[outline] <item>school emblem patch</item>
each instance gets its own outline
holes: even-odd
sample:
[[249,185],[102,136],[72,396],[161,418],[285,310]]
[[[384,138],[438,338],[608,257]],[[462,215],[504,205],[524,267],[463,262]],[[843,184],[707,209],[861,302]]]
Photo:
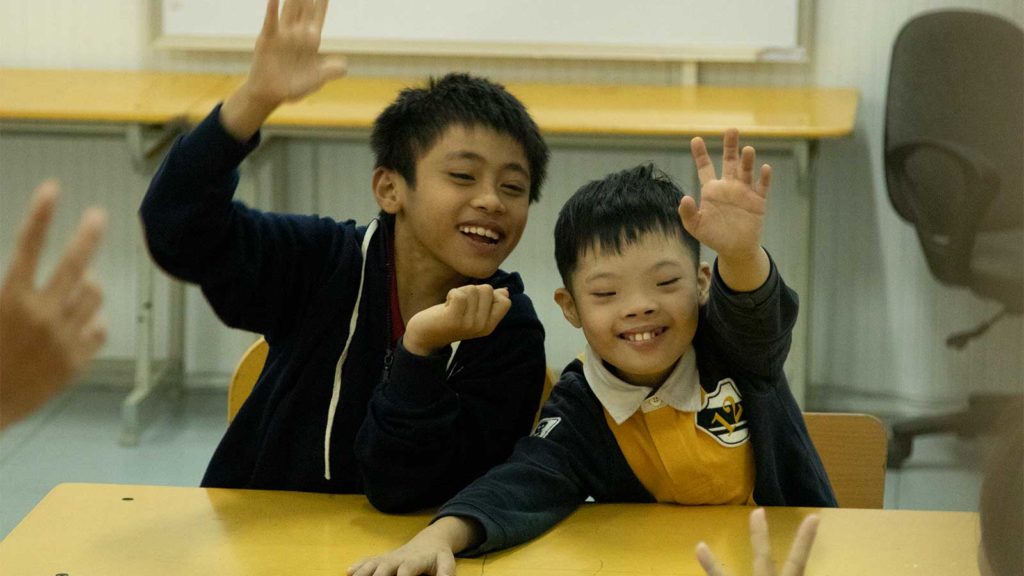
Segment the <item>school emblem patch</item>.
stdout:
[[741,445],[749,439],[749,430],[745,417],[742,399],[732,379],[727,378],[718,382],[714,391],[705,395],[702,408],[696,415],[697,424],[698,428],[712,437],[723,446],[732,447]]
[[531,436],[542,438],[546,438],[551,431],[560,423],[562,417],[550,417],[539,420]]

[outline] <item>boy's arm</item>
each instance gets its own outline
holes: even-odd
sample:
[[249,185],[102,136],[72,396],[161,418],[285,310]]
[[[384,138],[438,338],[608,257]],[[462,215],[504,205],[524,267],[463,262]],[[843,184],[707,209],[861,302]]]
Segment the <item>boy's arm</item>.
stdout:
[[702,138],[693,138],[691,151],[702,187],[700,205],[692,198],[684,196],[678,208],[684,226],[694,237],[718,253],[709,298],[705,310],[710,336],[717,348],[727,354],[735,365],[771,381],[782,369],[789,347],[798,305],[796,294],[783,283],[775,265],[760,244],[772,172],[767,164],[761,166],[759,177],[755,183],[753,172],[756,154],[752,147],[739,148],[739,135],[735,129],[729,129],[723,137],[722,175],[718,178]]
[[477,555],[509,547],[535,538],[571,514],[583,501],[590,490],[586,475],[603,477],[608,484],[613,484],[613,467],[601,466],[603,438],[596,428],[604,423],[590,414],[578,395],[565,387],[555,386],[551,399],[544,407],[541,420],[548,422],[543,436],[535,435],[520,440],[511,458],[468,486],[440,509],[434,523],[402,547],[383,556],[363,561],[349,570],[351,576],[392,576],[402,569],[401,573],[418,574],[417,570],[430,574],[445,574],[440,568],[455,554]]
[[314,218],[264,214],[232,202],[240,162],[259,145],[258,128],[277,105],[312,92],[329,79],[344,74],[343,61],[320,61],[317,52],[327,4],[324,0],[287,0],[279,16],[277,0],[270,0],[249,76],[243,85],[192,131],[174,144],[150,185],[140,210],[148,246],[154,259],[164,270],[183,280],[199,284],[222,320],[230,326],[267,334],[295,314],[281,308],[304,299],[306,289],[316,281],[327,251],[337,261],[343,258],[338,251],[336,224]]
[[463,340],[451,366],[447,366],[450,354],[448,346],[436,354],[416,355],[400,344],[382,383],[374,393],[355,446],[367,496],[376,507],[387,512],[400,512],[438,505],[493,466],[507,459],[517,439],[528,433],[539,401],[546,372],[542,328],[526,295],[513,295],[514,303],[507,319],[489,336]]
[[318,52],[328,4],[327,0],[285,0],[283,10],[278,14],[279,0],[268,0],[264,23],[256,42],[253,61],[246,81],[225,101],[220,113],[220,119],[226,130],[240,142],[248,141],[277,107],[286,102],[296,101],[317,90],[329,80],[343,76],[347,70],[344,58],[320,59]]

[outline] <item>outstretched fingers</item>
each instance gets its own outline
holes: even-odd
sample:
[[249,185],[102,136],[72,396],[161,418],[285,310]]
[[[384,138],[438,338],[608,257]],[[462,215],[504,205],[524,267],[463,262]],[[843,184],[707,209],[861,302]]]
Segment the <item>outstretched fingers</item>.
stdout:
[[266,36],[273,35],[277,31],[279,15],[279,0],[268,0],[263,24],[261,32],[261,36]]
[[804,519],[799,528],[795,539],[782,571],[782,576],[803,576],[804,572],[816,535],[819,522],[819,518],[815,515],[810,515]]
[[739,174],[739,131],[735,128],[728,128],[723,137],[722,176],[723,179],[730,179],[737,178]]
[[764,508],[758,508],[751,513],[749,519],[750,538],[754,557],[754,569],[753,573],[757,576],[771,576],[775,573],[768,527]]
[[43,290],[49,297],[62,301],[79,285],[91,260],[97,249],[105,227],[106,215],[104,211],[96,208],[90,208],[85,211],[73,238],[67,245],[59,262],[53,274]]
[[725,574],[718,564],[717,560],[709,548],[704,542],[699,542],[696,548],[696,556],[702,568],[705,572],[707,576],[725,576]]
[[702,186],[709,182],[713,181],[717,178],[714,166],[709,156],[704,139],[700,137],[696,137],[691,140],[690,146],[691,148],[691,153],[697,172],[699,180]]
[[56,181],[48,180],[38,187],[33,195],[28,215],[20,232],[12,257],[5,283],[25,289],[32,289],[40,255],[45,244],[46,232],[52,220],[59,191],[59,187]]

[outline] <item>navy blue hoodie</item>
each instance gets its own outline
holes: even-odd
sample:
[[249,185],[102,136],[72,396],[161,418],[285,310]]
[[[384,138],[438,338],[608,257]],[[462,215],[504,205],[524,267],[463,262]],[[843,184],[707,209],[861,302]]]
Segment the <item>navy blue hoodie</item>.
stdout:
[[369,242],[357,321],[344,366],[337,408],[330,430],[329,455],[324,450],[336,365],[345,346],[364,264],[361,247],[367,228],[322,217],[263,213],[232,200],[238,179],[237,166],[260,143],[258,134],[248,143],[238,143],[219,123],[219,106],[195,130],[176,141],[152,182],[140,210],[149,249],[156,263],[176,278],[198,285],[218,316],[228,326],[265,335],[270,353],[258,382],[216,449],[203,479],[203,486],[365,494],[378,509],[396,512],[436,506],[510,454],[516,439],[528,433],[539,401],[546,369],[542,328],[518,274],[499,271],[484,282],[509,289],[513,307],[490,336],[463,342],[449,365],[450,347],[428,357],[415,356],[391,342],[389,245],[393,234],[385,217]]

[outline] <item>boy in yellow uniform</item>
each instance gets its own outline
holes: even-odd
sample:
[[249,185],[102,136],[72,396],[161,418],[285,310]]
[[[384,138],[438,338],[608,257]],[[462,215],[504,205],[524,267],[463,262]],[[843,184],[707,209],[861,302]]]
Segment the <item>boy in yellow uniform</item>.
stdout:
[[[454,572],[453,553],[477,554],[518,544],[539,535],[575,510],[589,496],[600,502],[672,502],[688,505],[743,504],[802,506],[836,506],[835,498],[782,371],[798,309],[796,294],[786,287],[760,241],[771,178],[771,168],[765,164],[754,182],[754,148],[739,149],[737,131],[725,134],[721,179],[717,177],[703,141],[695,138],[691,148],[702,186],[700,206],[652,166],[640,166],[585,185],[562,208],[555,230],[556,260],[565,285],[554,294],[567,320],[584,331],[588,344],[584,359],[572,362],[563,372],[532,436],[521,440],[509,461],[477,480],[443,506],[434,522],[396,552],[360,563],[349,572],[357,576]],[[700,241],[719,254],[714,270],[698,258]]]

